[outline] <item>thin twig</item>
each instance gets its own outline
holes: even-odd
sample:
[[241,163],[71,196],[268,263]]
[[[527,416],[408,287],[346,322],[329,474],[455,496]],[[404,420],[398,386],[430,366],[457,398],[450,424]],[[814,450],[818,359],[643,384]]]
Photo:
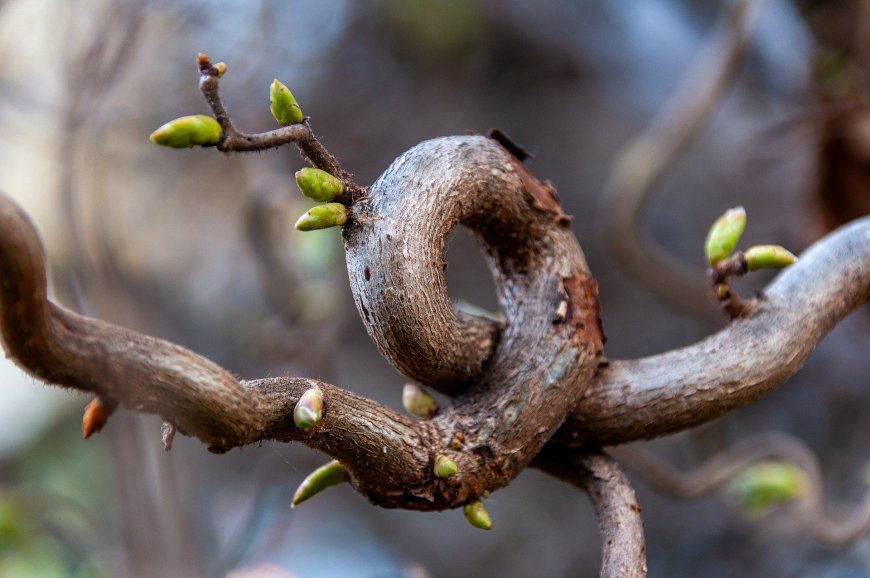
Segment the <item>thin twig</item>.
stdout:
[[722,309],[732,320],[749,314],[757,303],[757,299],[743,300],[732,286],[731,279],[745,275],[749,270],[744,252],[739,251],[716,263],[708,271],[708,277],[710,288],[714,298],[719,304]]
[[363,194],[363,189],[355,184],[352,174],[344,170],[337,159],[324,147],[312,130],[308,117],[299,123],[289,125],[263,133],[250,134],[239,131],[235,126],[220,96],[219,87],[219,70],[212,64],[208,55],[200,53],[197,57],[197,65],[200,75],[199,87],[223,132],[221,140],[217,147],[221,152],[241,152],[260,151],[292,143],[296,145],[303,157],[315,167],[325,171],[342,180],[345,192],[334,201],[350,206]]

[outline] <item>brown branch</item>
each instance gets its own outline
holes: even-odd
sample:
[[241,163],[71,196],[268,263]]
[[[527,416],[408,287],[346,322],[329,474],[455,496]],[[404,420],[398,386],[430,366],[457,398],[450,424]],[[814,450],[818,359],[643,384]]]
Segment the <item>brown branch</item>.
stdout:
[[[511,327],[501,335],[493,362],[479,368],[479,379],[451,408],[429,422],[414,423],[380,405],[330,385],[297,377],[241,383],[215,364],[178,346],[63,310],[46,300],[43,252],[30,222],[8,198],[1,201],[0,271],[4,281],[2,329],[8,352],[24,369],[46,381],[114,399],[138,411],[154,413],[218,451],[264,439],[298,440],[328,453],[346,465],[355,488],[382,506],[432,510],[456,507],[507,484],[525,468],[579,400],[596,366],[601,347],[595,286],[576,240],[565,226],[554,200],[548,208],[534,208],[551,192],[493,140],[480,136],[426,142],[395,162],[387,177],[373,187],[371,196],[354,207],[354,218],[344,230],[353,280],[361,289],[357,294],[371,329],[371,318],[390,321],[381,308],[384,294],[399,289],[385,280],[413,268],[440,280],[434,287],[444,288],[442,261],[446,234],[459,220],[474,228],[488,249]],[[315,432],[305,435],[288,419],[301,393],[314,386],[323,390],[327,414]],[[390,187],[410,185],[402,171],[420,169],[420,179],[427,173],[422,164],[451,173],[429,183],[430,203],[418,202]],[[437,455],[446,455],[458,464],[459,472],[449,479],[435,478],[431,467]],[[413,259],[395,267],[395,253],[387,257],[380,249],[387,245],[405,252],[415,243],[426,245]],[[404,299],[450,306],[446,291],[420,296],[405,293]],[[473,202],[461,202],[451,191],[451,186],[473,195]],[[389,218],[386,211],[400,207],[402,219]],[[492,343],[491,321],[481,323]],[[430,358],[436,369],[450,358]],[[452,447],[458,436],[465,445]]]
[[686,472],[680,472],[672,466],[649,453],[630,446],[615,450],[620,459],[631,469],[642,475],[645,481],[662,494],[681,499],[690,499],[718,491],[749,465],[759,460],[771,458],[792,463],[803,471],[807,481],[807,490],[801,499],[802,506],[800,513],[801,522],[812,538],[831,546],[842,546],[848,544],[870,532],[870,491],[866,492],[860,503],[850,509],[850,514],[841,520],[833,519],[826,514],[824,483],[821,468],[817,458],[805,444],[792,436],[779,433],[764,433],[743,440],[710,458],[702,464]]
[[532,464],[559,479],[582,489],[588,494],[595,510],[602,536],[603,553],[600,577],[605,578],[643,578],[647,572],[646,551],[641,512],[635,493],[628,479],[611,457],[603,453],[579,454],[572,456],[570,452],[552,451],[548,448],[541,453]]
[[700,314],[709,315],[710,308],[705,298],[704,286],[694,271],[668,253],[643,231],[641,219],[650,192],[666,171],[690,144],[726,94],[739,70],[752,29],[765,0],[738,0],[724,7],[709,39],[693,60],[674,92],[645,129],[624,147],[612,167],[602,195],[602,206],[599,212],[603,219],[603,229],[611,246],[626,267],[651,289],[672,302]]
[[200,75],[199,87],[214,115],[223,130],[221,140],[217,147],[221,152],[242,152],[259,151],[292,143],[296,145],[303,157],[315,167],[325,171],[342,180],[345,186],[345,192],[335,200],[349,206],[365,191],[354,183],[352,174],[344,170],[337,159],[324,147],[312,130],[308,118],[299,123],[289,125],[264,133],[250,134],[239,131],[235,126],[220,96],[219,85],[219,72],[206,54],[198,54],[197,65]]
[[[42,250],[29,221],[8,198],[0,198],[0,327],[8,354],[39,379],[117,400],[136,410],[154,413],[218,451],[263,439],[299,440],[347,464],[355,487],[384,506],[424,509],[453,508],[507,483],[525,467],[572,409],[575,413],[557,436],[560,445],[617,444],[691,428],[751,402],[796,371],[821,337],[851,309],[867,300],[870,288],[870,218],[856,222],[818,243],[771,285],[756,311],[699,344],[641,360],[610,363],[594,376],[600,339],[593,286],[580,251],[548,189],[492,140],[481,137],[456,137],[423,143],[396,161],[371,189],[371,197],[358,203],[344,231],[351,282],[358,308],[381,351],[407,374],[461,397],[454,406],[429,422],[415,423],[375,403],[329,385],[297,377],[241,383],[217,365],[178,346],[65,311],[46,300]],[[474,229],[490,258],[507,323],[502,335],[491,321],[457,314],[449,303],[443,277],[443,240],[455,222]],[[290,422],[294,402],[307,388],[322,387],[327,410],[322,427],[305,435]],[[430,464],[442,452],[458,463],[461,473],[448,480],[433,479]],[[459,432],[466,443],[456,451],[451,445]]]
[[749,314],[757,303],[755,299],[747,301],[741,298],[731,284],[731,278],[745,275],[749,270],[744,252],[739,251],[713,265],[708,271],[709,288],[720,307],[732,320]]
[[614,445],[661,436],[694,427],[718,418],[759,398],[797,372],[824,335],[852,310],[870,300],[870,217],[865,217],[841,228],[819,241],[802,254],[799,261],[782,272],[766,289],[752,313],[733,322],[721,331],[693,345],[637,360],[611,362],[601,368],[587,394],[558,435],[559,440],[568,444]]

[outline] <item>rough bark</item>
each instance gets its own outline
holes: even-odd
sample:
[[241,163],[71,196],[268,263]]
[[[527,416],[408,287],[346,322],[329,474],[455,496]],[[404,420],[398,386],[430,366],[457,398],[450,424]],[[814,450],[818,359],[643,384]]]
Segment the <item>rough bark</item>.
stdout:
[[[596,453],[597,447],[667,434],[708,422],[758,398],[798,370],[815,345],[844,315],[870,298],[870,218],[859,220],[822,240],[769,286],[751,312],[698,344],[639,360],[603,362],[595,283],[551,185],[540,182],[496,140],[470,135],[424,142],[400,157],[368,191],[359,188],[347,201],[353,216],[343,229],[350,282],[362,320],[381,353],[406,375],[455,397],[455,403],[428,421],[414,421],[364,397],[326,383],[295,377],[240,381],[214,363],[177,345],[72,313],[47,301],[43,251],[31,223],[12,201],[0,194],[0,329],[7,354],[26,371],[47,382],[92,393],[109,403],[119,402],[133,410],[154,413],[218,451],[263,440],[300,441],[344,463],[353,486],[376,505],[429,511],[460,506],[503,486],[530,464],[586,488],[605,528],[605,568],[625,566],[637,574],[643,573],[643,542],[633,494],[616,466]],[[444,277],[444,248],[448,232],[459,223],[473,231],[487,255],[506,320],[504,326],[456,311],[449,302]],[[324,393],[324,418],[317,428],[306,433],[293,424],[293,409],[301,394],[316,386]],[[442,454],[457,462],[459,473],[445,480],[434,476],[433,463]]]

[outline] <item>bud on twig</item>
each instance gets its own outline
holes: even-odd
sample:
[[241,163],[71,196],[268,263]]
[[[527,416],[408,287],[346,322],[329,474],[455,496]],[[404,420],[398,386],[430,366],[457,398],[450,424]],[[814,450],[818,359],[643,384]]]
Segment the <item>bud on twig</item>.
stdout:
[[222,77],[225,73],[227,69],[227,64],[223,62],[219,62],[214,65],[214,67],[217,73],[218,78]]
[[308,231],[328,228],[343,225],[347,220],[347,211],[344,205],[337,203],[329,203],[314,207],[300,217],[295,224],[296,229],[302,231]]
[[403,406],[408,413],[422,419],[429,419],[434,416],[437,411],[437,402],[427,392],[417,385],[409,383],[404,385],[402,395],[402,400]]
[[743,207],[736,207],[727,211],[715,221],[708,233],[705,243],[705,252],[709,264],[714,265],[732,254],[746,226],[746,213]]
[[801,469],[791,463],[776,461],[762,461],[751,465],[742,470],[729,485],[730,492],[740,501],[742,507],[751,515],[761,515],[774,506],[798,500],[806,493],[807,483],[805,475]]
[[492,523],[488,513],[485,509],[482,502],[477,501],[472,503],[468,504],[463,507],[463,513],[470,524],[478,528],[486,530],[492,530]]
[[156,144],[173,148],[189,148],[195,146],[202,146],[217,145],[220,141],[222,130],[220,124],[212,117],[205,115],[191,115],[175,119],[161,126],[150,135],[150,140]]
[[323,408],[323,400],[322,391],[318,388],[312,388],[305,392],[295,406],[293,415],[294,423],[304,431],[307,432],[313,429],[318,425],[322,418]]
[[294,495],[290,506],[294,508],[299,504],[328,488],[348,481],[345,467],[337,461],[332,461],[309,474],[298,487]]
[[304,117],[300,108],[293,95],[286,86],[276,79],[275,79],[270,87],[270,109],[275,119],[283,126],[302,122]]
[[797,261],[797,257],[783,247],[775,245],[762,245],[749,248],[745,253],[745,257],[748,271],[752,271],[760,269],[773,269],[786,267],[793,264]]
[[329,202],[343,193],[344,189],[343,183],[337,178],[325,171],[316,168],[306,167],[295,173],[296,184],[304,196],[318,202]]
[[101,431],[108,421],[109,418],[114,412],[117,407],[117,402],[113,401],[97,396],[86,405],[83,416],[82,427],[83,438],[87,439],[92,435]]
[[434,468],[434,472],[437,477],[446,479],[455,475],[458,471],[458,467],[456,463],[445,455],[440,455],[436,457]]

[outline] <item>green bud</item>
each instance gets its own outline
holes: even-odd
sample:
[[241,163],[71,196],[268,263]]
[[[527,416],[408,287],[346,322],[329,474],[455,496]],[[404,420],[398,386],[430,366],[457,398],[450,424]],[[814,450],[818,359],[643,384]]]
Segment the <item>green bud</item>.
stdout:
[[344,188],[343,183],[337,178],[325,171],[319,169],[307,167],[300,170],[295,175],[297,185],[304,196],[318,202],[330,202],[344,192]]
[[737,207],[727,211],[714,222],[708,233],[705,243],[705,252],[709,264],[714,265],[732,254],[746,226],[746,213],[743,207]]
[[773,269],[786,267],[793,264],[797,261],[797,257],[783,247],[775,245],[762,245],[749,248],[745,253],[745,257],[748,270],[753,271],[760,269]]
[[404,385],[402,395],[402,400],[403,406],[408,413],[422,419],[429,419],[434,416],[437,411],[437,402],[427,392],[417,385],[409,383]]
[[178,118],[161,126],[150,135],[150,140],[156,144],[176,148],[189,148],[195,146],[217,145],[220,141],[222,130],[220,124],[212,117],[205,115],[192,115]]
[[302,231],[308,231],[328,228],[343,225],[347,220],[347,211],[344,205],[337,203],[328,203],[314,207],[300,217],[295,224],[296,229]]
[[457,464],[452,460],[446,456],[442,455],[436,456],[434,471],[436,477],[447,479],[455,475],[458,470]]
[[293,497],[291,504],[293,508],[324,490],[328,488],[348,481],[347,474],[344,466],[337,461],[332,461],[309,474],[298,487]]
[[471,525],[481,529],[488,530],[492,530],[492,523],[489,514],[485,509],[482,502],[477,501],[472,503],[468,504],[463,507],[463,513],[464,515]]
[[293,415],[294,423],[304,431],[307,432],[313,429],[318,425],[322,418],[323,410],[323,400],[322,391],[318,388],[312,388],[305,392],[295,406]]
[[304,118],[301,110],[293,95],[286,86],[276,79],[275,79],[270,87],[270,109],[275,119],[283,126],[302,122]]
[[804,496],[807,488],[807,483],[805,475],[801,469],[790,463],[769,460],[755,463],[742,470],[734,479],[729,486],[730,493],[735,496],[749,515],[761,515],[774,506],[795,501]]
[[221,78],[225,73],[227,69],[227,64],[223,62],[219,62],[214,65],[214,67],[216,70],[218,78]]

